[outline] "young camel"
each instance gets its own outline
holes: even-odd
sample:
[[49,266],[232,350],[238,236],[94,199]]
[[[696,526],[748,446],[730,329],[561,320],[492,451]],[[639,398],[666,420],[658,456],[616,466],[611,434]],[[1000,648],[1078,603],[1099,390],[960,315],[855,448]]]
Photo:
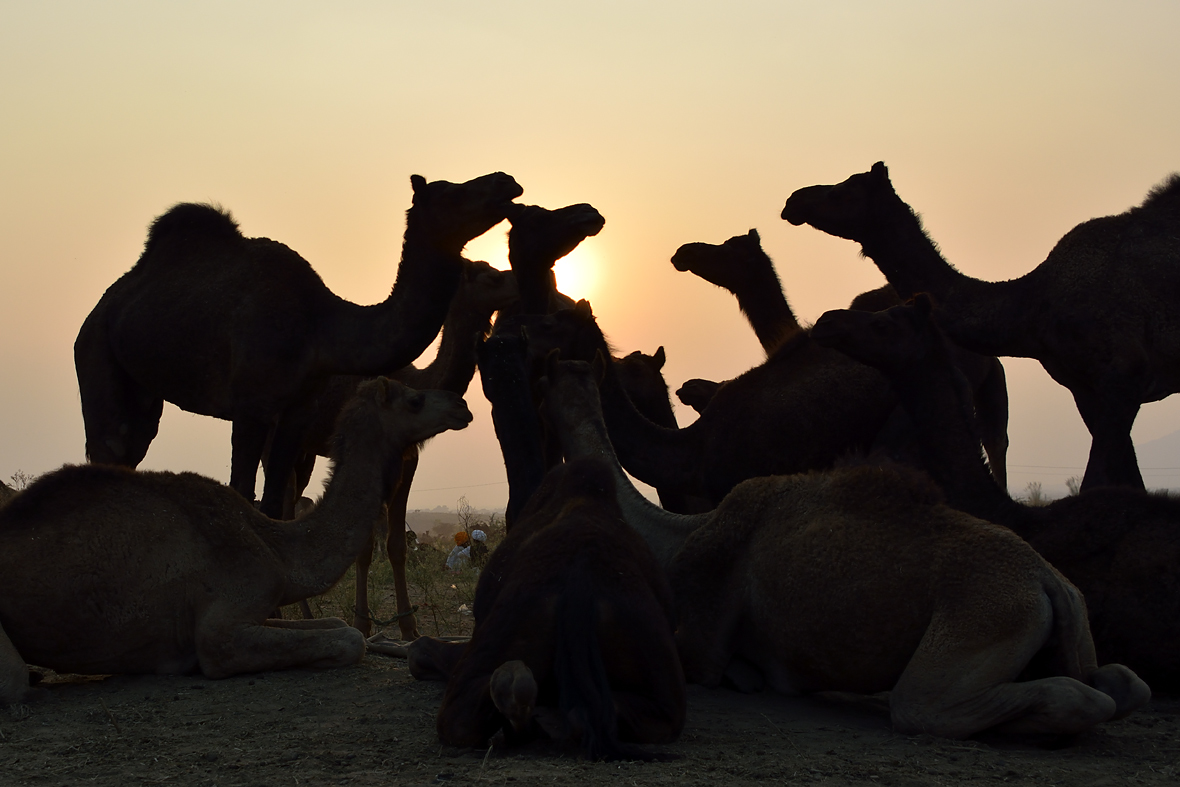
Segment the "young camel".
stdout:
[[[721,244],[693,243],[682,245],[670,260],[677,270],[688,271],[733,294],[768,356],[805,329],[798,323],[786,299],[772,261],[762,248],[758,232],[752,228],[747,234],[735,236]],[[1002,486],[1006,484],[1008,401],[1003,365],[993,356],[984,356],[954,347],[955,361],[972,384],[977,422],[993,474]],[[895,458],[911,459],[912,428],[904,414],[895,411],[876,443]],[[700,379],[687,381],[677,393],[682,402],[701,413],[715,394],[720,384]],[[901,300],[890,285],[857,295],[849,308],[876,311],[900,304]]]
[[360,660],[365,650],[364,636],[338,618],[294,622],[266,618],[274,608],[326,592],[341,578],[371,534],[373,523],[399,474],[404,449],[448,429],[464,429],[472,417],[461,397],[449,392],[417,391],[380,377],[363,385],[338,419],[334,471],[320,506],[294,522],[270,520],[232,489],[195,474],[143,473],[106,465],[68,466],[42,477],[0,511],[0,703],[20,702],[28,690],[27,663],[79,674],[139,673],[184,674],[198,671],[211,678],[282,668],[347,666]]
[[[464,260],[464,274],[447,314],[436,358],[422,370],[411,365],[392,373],[391,378],[416,389],[446,390],[464,396],[476,369],[476,343],[489,332],[493,313],[517,301],[518,293],[513,274],[497,270],[486,262]],[[403,458],[401,478],[392,490],[386,506],[387,534],[387,553],[393,570],[397,620],[403,640],[414,640],[418,635],[405,577],[405,523],[408,498],[419,457],[417,445],[410,445]],[[365,378],[352,375],[338,375],[330,378],[322,395],[317,399],[315,412],[305,437],[295,475],[294,488],[287,498],[292,502],[302,494],[310,479],[316,456],[329,456],[332,433],[338,414]],[[367,590],[374,543],[372,538],[357,558],[353,625],[367,637],[373,633]]]
[[[817,473],[757,478],[738,484],[712,513],[678,517],[645,502],[625,479],[610,446],[596,391],[606,366],[599,357],[593,364],[551,361],[547,387],[548,415],[557,426],[568,456],[596,456],[611,461],[624,518],[644,537],[668,572],[678,613],[677,643],[687,680],[716,687],[726,675],[750,687],[752,674],[780,693],[799,694],[830,690],[874,693],[889,690],[892,725],[899,732],[965,737],[987,729],[1024,733],[1075,733],[1138,708],[1150,699],[1150,689],[1130,670],[1120,665],[1097,666],[1082,596],[1013,532],[943,506],[931,484],[917,473],[901,468],[855,467]],[[1016,682],[1042,650],[1051,658],[1050,674]]]
[[600,459],[581,459],[551,469],[515,527],[493,555],[481,576],[474,604],[475,628],[468,646],[419,640],[410,647],[412,663],[419,670],[426,649],[462,654],[457,660],[444,658],[443,671],[450,673],[437,724],[440,740],[451,745],[482,747],[501,728],[512,743],[535,735],[534,715],[555,720],[543,728],[579,740],[589,760],[635,755],[619,746],[619,740],[637,743],[667,743],[677,739],[686,715],[685,687],[674,638],[672,597],[662,570],[640,537],[623,522],[617,503],[611,469]]
[[813,337],[882,370],[890,379],[916,425],[932,478],[943,488],[950,504],[968,513],[1013,529],[1085,594],[1098,660],[1125,663],[1158,691],[1180,692],[1180,499],[1123,488],[1100,488],[1052,502],[1047,506],[1026,506],[1012,500],[989,476],[983,465],[963,381],[948,356],[947,344],[931,313],[930,298],[919,294],[912,304],[876,314],[846,311],[828,312],[815,325]]
[[286,246],[264,238],[244,238],[230,215],[206,205],[180,204],[155,220],[139,262],[105,292],[82,326],[74,346],[89,461],[135,467],[142,461],[156,432],[165,399],[187,411],[233,421],[231,487],[253,501],[257,468],[273,427],[261,511],[271,517],[282,517],[285,495],[317,397],[330,374],[387,374],[410,364],[436,337],[462,274],[462,246],[502,220],[521,188],[509,175],[495,173],[458,184],[412,176],[413,204],[407,214],[403,251],[394,288],[385,302],[359,307],[334,295],[305,260]]
[[813,186],[792,193],[782,212],[782,218],[858,242],[904,299],[924,291],[936,298],[941,326],[956,344],[982,354],[1036,358],[1055,381],[1069,389],[1093,440],[1081,488],[1115,485],[1144,489],[1129,431],[1142,403],[1159,400],[1180,389],[1180,324],[1176,319],[1175,293],[1180,286],[1180,175],[1174,175],[1149,193],[1143,204],[1119,215],[1092,219],[1068,231],[1039,266],[1021,278],[1003,282],[980,281],[960,273],[944,259],[924,231],[916,214],[894,191],[884,164],[879,162],[869,170],[834,186]]

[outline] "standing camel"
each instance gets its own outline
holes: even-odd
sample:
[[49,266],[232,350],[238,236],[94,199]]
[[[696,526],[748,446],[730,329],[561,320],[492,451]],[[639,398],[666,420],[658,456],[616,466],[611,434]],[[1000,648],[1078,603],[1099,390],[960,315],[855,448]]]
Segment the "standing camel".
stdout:
[[633,489],[615,458],[599,404],[597,380],[610,368],[599,355],[592,364],[550,360],[546,386],[547,408],[569,457],[598,457],[611,465],[622,516],[642,535],[667,571],[678,613],[676,638],[687,681],[716,687],[725,676],[752,690],[762,683],[787,695],[839,690],[870,694],[888,690],[892,725],[899,733],[967,737],[987,729],[1013,733],[1073,734],[1144,706],[1151,697],[1147,685],[1122,664],[1097,665],[1082,595],[1014,533],[940,504],[937,491],[923,476],[903,468],[853,467],[826,472],[749,479],[735,487],[712,513],[677,517],[647,502]]
[[140,261],[108,289],[85,321],[75,343],[75,362],[79,381],[89,461],[133,467],[141,462],[157,430],[164,400],[184,410],[233,421],[231,486],[252,501],[257,470],[268,435],[273,431],[261,510],[270,517],[282,516],[284,495],[320,391],[330,374],[385,374],[406,366],[426,348],[438,332],[462,274],[462,246],[502,220],[521,188],[510,176],[496,172],[461,184],[412,177],[413,204],[408,212],[402,258],[394,288],[385,302],[359,307],[334,295],[306,261],[286,246],[264,238],[243,238],[231,216],[208,205],[178,204],[153,223]]
[[398,477],[405,448],[448,429],[464,429],[472,417],[461,397],[449,392],[419,392],[383,378],[364,383],[340,417],[335,440],[333,473],[320,506],[291,523],[269,519],[233,490],[193,473],[143,473],[108,465],[68,466],[40,478],[0,512],[0,705],[22,701],[28,690],[27,663],[78,674],[144,673],[189,674],[198,671],[211,678],[282,668],[346,666],[360,661],[365,649],[364,636],[338,618],[294,622],[267,618],[272,609],[325,592],[339,581],[371,535],[372,525]]
[[971,416],[971,400],[950,357],[948,345],[933,318],[928,296],[918,295],[912,304],[876,314],[838,310],[824,314],[813,328],[813,337],[881,370],[891,380],[903,406],[914,420],[930,475],[943,488],[951,505],[977,517],[1011,528],[1083,592],[1099,660],[1126,664],[1158,691],[1180,692],[1180,500],[1167,495],[1114,487],[1098,488],[1042,506],[1025,506],[1011,499],[989,476],[980,458],[979,443]]
[[840,184],[814,186],[793,192],[781,214],[794,225],[805,223],[833,235],[858,242],[904,300],[920,292],[930,292],[938,305],[940,325],[957,345],[984,354],[1036,358],[1054,380],[1069,389],[1093,440],[1081,488],[1115,485],[1144,489],[1129,431],[1142,403],[1160,400],[1180,389],[1180,314],[1175,307],[1180,290],[1180,175],[1174,175],[1150,192],[1141,205],[1119,215],[1091,219],[1068,232],[1038,267],[1016,280],[985,282],[960,273],[944,259],[924,231],[917,215],[894,191],[884,164],[878,161],[869,172],[856,174]]

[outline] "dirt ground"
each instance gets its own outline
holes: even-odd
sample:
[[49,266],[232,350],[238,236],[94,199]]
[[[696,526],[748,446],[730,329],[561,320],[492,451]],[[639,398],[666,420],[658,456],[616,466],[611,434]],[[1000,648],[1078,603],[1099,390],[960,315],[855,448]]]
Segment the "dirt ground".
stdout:
[[358,668],[268,673],[216,681],[200,678],[141,676],[98,679],[49,676],[47,701],[0,711],[0,785],[293,785],[544,784],[702,785],[788,782],[829,785],[893,785],[915,787],[972,782],[1083,787],[1180,784],[1180,699],[1157,699],[1148,710],[1100,727],[1055,750],[997,737],[962,742],[892,734],[886,715],[873,708],[766,694],[752,695],[690,687],[689,721],[677,744],[651,748],[677,757],[665,762],[586,763],[543,743],[518,751],[456,749],[439,745],[433,724],[443,687],[411,679],[403,660],[370,653]]

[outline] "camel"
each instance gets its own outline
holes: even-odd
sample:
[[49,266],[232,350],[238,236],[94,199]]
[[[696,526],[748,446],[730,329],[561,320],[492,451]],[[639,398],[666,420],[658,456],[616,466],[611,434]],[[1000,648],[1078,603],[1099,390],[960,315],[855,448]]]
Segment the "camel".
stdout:
[[402,258],[393,292],[380,304],[362,307],[346,301],[330,292],[307,262],[288,247],[264,238],[244,238],[230,215],[207,205],[181,204],[154,220],[140,261],[108,289],[82,325],[74,347],[86,432],[88,460],[136,468],[155,435],[165,399],[184,410],[233,421],[231,486],[252,501],[257,470],[269,432],[273,431],[261,510],[270,517],[282,516],[285,493],[318,394],[330,374],[385,374],[406,366],[426,348],[438,332],[462,275],[462,246],[505,218],[511,200],[523,191],[509,175],[495,173],[458,184],[412,176],[413,204],[408,212]]
[[508,215],[511,226],[508,236],[510,266],[517,278],[521,294],[519,310],[511,313],[530,314],[546,314],[558,309],[570,307],[573,302],[566,296],[557,291],[553,267],[556,261],[569,254],[588,237],[598,235],[606,221],[592,205],[581,203],[554,210],[538,206],[513,204]]
[[[447,313],[436,357],[430,364],[420,369],[411,364],[393,373],[390,377],[413,388],[451,391],[461,396],[465,394],[476,369],[476,343],[489,332],[493,313],[517,301],[518,295],[514,274],[500,271],[485,262],[464,260],[464,274]],[[418,635],[405,577],[405,523],[408,497],[419,458],[417,445],[410,445],[403,458],[402,477],[392,491],[386,507],[387,531],[387,553],[393,570],[397,620],[403,640],[414,640]],[[329,457],[332,433],[338,414],[365,378],[353,375],[338,375],[331,377],[317,400],[314,415],[307,430],[296,467],[294,488],[287,496],[289,501],[297,500],[307,485],[317,456]],[[372,539],[357,558],[353,625],[367,637],[373,633],[367,590],[374,545]],[[264,452],[264,468],[269,463]]]
[[1129,431],[1142,403],[1159,400],[1180,389],[1180,323],[1174,317],[1174,294],[1180,285],[1180,173],[1152,190],[1141,205],[1119,215],[1092,219],[1068,231],[1039,266],[1021,278],[1004,282],[985,282],[961,274],[944,259],[924,231],[917,215],[894,191],[885,164],[879,163],[835,186],[814,186],[793,192],[781,215],[795,225],[806,223],[825,232],[858,242],[903,299],[925,291],[938,303],[940,323],[953,342],[969,350],[990,355],[1026,357],[1038,360],[1053,379],[1069,389],[1093,440],[1081,489],[1113,484],[1144,489]]
[[[693,243],[682,245],[672,257],[672,264],[678,271],[688,271],[733,294],[768,356],[785,342],[805,330],[797,321],[786,299],[772,261],[762,248],[758,232],[752,228],[747,234],[735,236],[721,244]],[[1006,467],[1008,403],[1004,370],[998,359],[955,348],[955,360],[971,381],[974,391],[978,424],[993,473],[1001,485],[1006,485]],[[895,458],[906,458],[913,451],[906,446],[912,430],[905,416],[896,412],[877,441]],[[682,402],[701,413],[720,385],[704,380],[689,380],[677,393]],[[851,308],[877,311],[902,303],[892,287],[886,286],[860,294],[853,300]]]
[[686,716],[685,686],[673,634],[673,605],[666,579],[643,540],[622,521],[610,468],[603,461],[589,458],[558,465],[548,473],[512,531],[489,560],[479,582],[474,606],[475,626],[469,645],[447,645],[423,639],[410,646],[412,659],[431,647],[462,654],[457,660],[445,659],[443,669],[451,673],[436,723],[441,741],[450,745],[482,747],[501,728],[510,743],[535,735],[535,714],[546,730],[556,730],[560,737],[578,738],[589,760],[635,755],[619,746],[619,742],[666,743],[677,739]]
[[[646,484],[703,498],[713,507],[739,482],[752,477],[829,467],[843,454],[868,448],[897,403],[884,378],[872,369],[811,342],[805,331],[798,334],[764,363],[722,386],[700,419],[682,429],[660,427],[638,412],[622,388],[612,363],[603,384],[603,406],[616,451],[628,471]],[[542,360],[550,349],[560,348],[564,357],[590,361],[598,351],[609,356],[609,348],[588,303],[581,301],[575,309],[558,311],[528,329],[533,356]]]
[[716,687],[727,676],[752,689],[759,679],[778,692],[798,695],[832,690],[866,694],[888,691],[892,728],[901,733],[963,738],[990,729],[1009,733],[1072,734],[1140,708],[1150,700],[1149,687],[1124,665],[1097,665],[1081,593],[1013,532],[942,505],[934,485],[915,471],[900,467],[846,467],[825,472],[754,478],[737,485],[711,513],[677,517],[645,501],[626,480],[611,447],[598,397],[599,381],[610,368],[598,355],[593,363],[550,360],[546,390],[547,412],[558,428],[567,457],[599,457],[610,464],[623,517],[646,540],[669,577],[678,614],[676,640],[687,681]]
[[338,618],[303,621],[266,619],[272,609],[326,592],[342,577],[364,545],[399,472],[404,449],[448,429],[463,429],[472,419],[462,398],[450,392],[417,391],[380,377],[363,385],[338,419],[333,476],[318,507],[300,519],[288,522],[269,519],[231,488],[192,473],[136,472],[124,467],[96,464],[68,466],[40,478],[0,511],[0,703],[20,702],[27,694],[26,662],[77,674],[147,673],[184,674],[199,672],[211,678],[283,668],[347,666],[358,662],[366,650],[363,635]]
[[1157,690],[1180,692],[1180,499],[1116,487],[1098,488],[1042,506],[1026,506],[1012,500],[988,475],[982,463],[964,384],[948,357],[946,342],[934,319],[929,297],[919,294],[912,304],[875,315],[846,311],[828,312],[815,325],[813,337],[880,369],[890,378],[917,427],[932,477],[943,488],[950,504],[968,513],[1013,529],[1085,594],[1098,660],[1125,663]]

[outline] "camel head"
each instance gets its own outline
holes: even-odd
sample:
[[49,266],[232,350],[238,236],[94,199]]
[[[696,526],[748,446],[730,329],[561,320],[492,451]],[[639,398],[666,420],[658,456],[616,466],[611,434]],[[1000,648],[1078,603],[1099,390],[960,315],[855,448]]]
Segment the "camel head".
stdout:
[[836,185],[817,185],[797,190],[789,197],[781,214],[781,218],[797,226],[805,223],[831,235],[860,242],[863,238],[865,226],[871,222],[874,205],[881,194],[895,195],[886,166],[878,161],[869,172],[857,174]]
[[832,310],[822,315],[812,328],[811,337],[820,345],[833,348],[860,362],[888,373],[901,371],[912,366],[927,355],[935,342],[941,343],[943,339],[932,320],[933,303],[929,295],[922,293],[906,304],[878,312],[847,310]]
[[410,176],[414,194],[412,206],[407,216],[407,227],[425,233],[438,248],[458,254],[467,242],[481,235],[505,219],[511,209],[512,201],[523,194],[523,190],[510,175],[496,172],[458,184],[445,181],[428,182],[420,175]]
[[766,257],[760,245],[760,237],[756,229],[751,229],[748,233],[735,236],[719,245],[700,242],[683,244],[670,259],[677,271],[689,271],[709,282],[735,293],[746,291],[751,283],[747,278],[751,271],[751,261]]
[[546,356],[544,375],[540,382],[542,397],[541,410],[545,420],[560,435],[573,435],[576,442],[582,442],[581,436],[592,433],[603,421],[603,417],[599,387],[605,375],[607,361],[601,352],[596,353],[593,361],[563,360],[560,351],[554,349]]
[[444,431],[464,429],[474,418],[462,397],[452,392],[435,390],[418,391],[389,378],[379,377],[359,384],[355,395],[338,416],[332,452],[336,459],[347,453],[349,444],[371,440],[375,436],[391,448],[393,455],[400,457],[405,448],[423,442]]
[[493,312],[506,308],[518,300],[519,292],[515,275],[510,271],[500,271],[486,262],[464,260],[464,275],[455,297],[462,300],[463,307],[478,315],[486,315],[489,319]]
[[528,205],[513,205],[508,216],[512,226],[508,236],[510,259],[515,269],[518,264],[541,265],[551,268],[554,262],[572,252],[582,241],[599,233],[605,224],[605,219],[592,205],[581,203],[554,210]]
[[589,302],[583,299],[577,302],[573,308],[559,310],[529,325],[526,330],[529,347],[529,358],[532,365],[543,362],[552,350],[559,350],[563,358],[590,361],[601,350],[610,351],[596,322]]

